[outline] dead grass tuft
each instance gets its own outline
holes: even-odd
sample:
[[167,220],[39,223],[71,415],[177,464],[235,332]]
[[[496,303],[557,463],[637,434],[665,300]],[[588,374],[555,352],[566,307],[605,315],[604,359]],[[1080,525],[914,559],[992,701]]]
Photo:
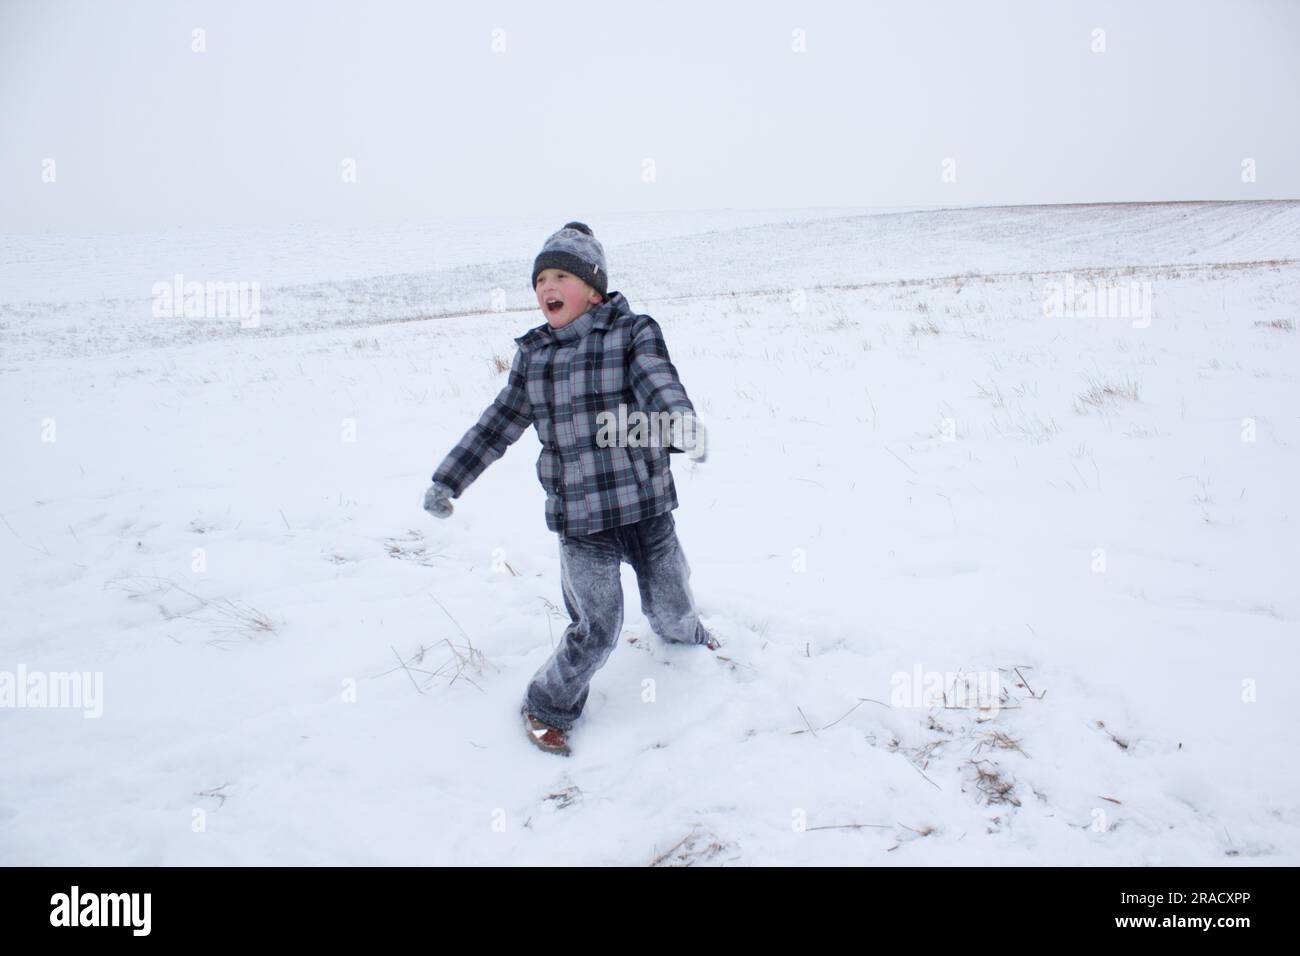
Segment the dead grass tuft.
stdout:
[[1109,405],[1122,400],[1135,401],[1139,400],[1139,384],[1134,380],[1126,376],[1118,382],[1112,382],[1089,378],[1089,388],[1075,398],[1075,410],[1085,414],[1090,409],[1103,409]]

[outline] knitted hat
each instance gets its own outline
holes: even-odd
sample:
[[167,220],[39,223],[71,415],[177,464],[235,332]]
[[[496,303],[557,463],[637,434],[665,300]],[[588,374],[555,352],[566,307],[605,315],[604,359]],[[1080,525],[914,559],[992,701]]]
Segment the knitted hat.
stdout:
[[538,274],[546,268],[555,268],[571,273],[584,281],[603,296],[607,293],[607,276],[605,258],[602,245],[594,236],[589,226],[580,222],[570,222],[548,237],[541,252],[534,261],[530,286],[535,288]]

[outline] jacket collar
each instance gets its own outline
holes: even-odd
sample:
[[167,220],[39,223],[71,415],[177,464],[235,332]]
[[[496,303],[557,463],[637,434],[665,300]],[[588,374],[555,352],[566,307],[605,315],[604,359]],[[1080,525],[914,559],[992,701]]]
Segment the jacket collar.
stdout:
[[597,329],[606,330],[619,316],[631,314],[630,306],[621,292],[613,291],[607,294],[605,301],[596,305],[562,328],[557,330],[545,323],[528,331],[514,340],[525,351],[549,345],[565,345],[578,341],[590,331]]

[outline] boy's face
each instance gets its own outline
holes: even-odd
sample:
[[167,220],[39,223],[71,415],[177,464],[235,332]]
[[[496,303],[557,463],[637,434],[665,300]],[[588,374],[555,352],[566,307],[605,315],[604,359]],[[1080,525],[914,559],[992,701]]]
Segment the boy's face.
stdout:
[[[535,291],[539,305],[552,328],[561,328],[586,312],[592,305],[603,301],[603,297],[587,283],[568,272],[554,268],[546,268],[538,275]],[[556,307],[551,303],[560,303]]]

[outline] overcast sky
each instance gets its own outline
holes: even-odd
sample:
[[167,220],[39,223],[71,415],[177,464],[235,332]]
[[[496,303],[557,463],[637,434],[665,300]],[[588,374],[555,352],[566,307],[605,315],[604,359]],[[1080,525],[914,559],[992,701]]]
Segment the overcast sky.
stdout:
[[[536,214],[564,217],[628,210],[1015,203],[1300,197],[1300,3],[1287,0],[1125,2],[713,2],[325,3],[0,0],[0,230],[90,230],[291,222],[364,223],[440,216]],[[1241,181],[1246,159],[1254,160],[1256,182]],[[943,182],[944,159],[954,159],[955,182]],[[205,52],[195,52],[194,29],[204,30]],[[343,181],[347,159],[355,161],[355,182]]]

